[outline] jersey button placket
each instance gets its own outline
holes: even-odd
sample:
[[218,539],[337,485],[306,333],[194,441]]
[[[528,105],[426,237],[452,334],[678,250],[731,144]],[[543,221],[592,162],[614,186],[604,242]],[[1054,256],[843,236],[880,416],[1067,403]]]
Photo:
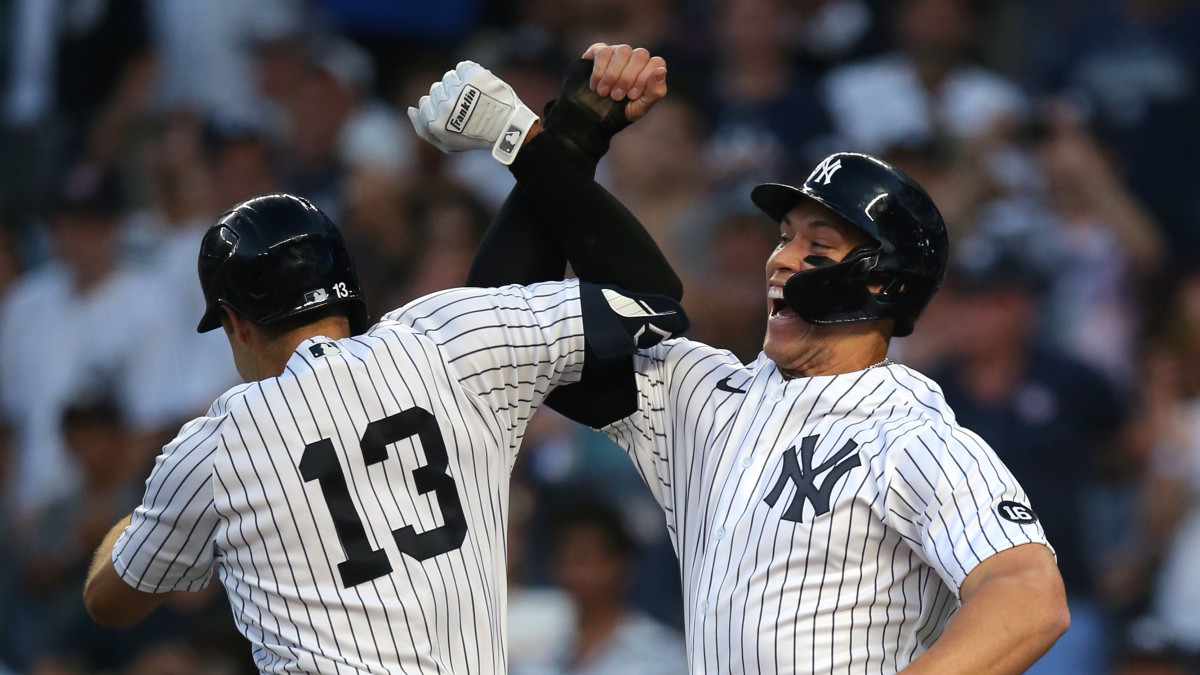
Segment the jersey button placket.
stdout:
[[772,393],[770,397],[773,402],[780,402],[783,400],[784,396],[782,389],[778,389]]

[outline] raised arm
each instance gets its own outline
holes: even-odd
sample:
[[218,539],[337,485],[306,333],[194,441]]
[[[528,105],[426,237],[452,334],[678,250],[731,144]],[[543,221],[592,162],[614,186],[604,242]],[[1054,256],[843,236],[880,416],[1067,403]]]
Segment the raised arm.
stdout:
[[[530,114],[508,86],[476,63],[465,62],[442,78],[409,114],[418,134],[446,152],[491,148],[493,156],[510,167],[518,183],[484,236],[467,281],[468,285],[491,286],[562,279],[568,262],[581,280],[682,299],[682,284],[657,245],[633,215],[593,179],[597,163],[607,150],[611,137],[644,114],[666,93],[666,63],[642,49],[596,44],[567,69],[560,98],[548,106],[544,120],[524,125]],[[631,414],[638,405],[632,358],[601,365],[588,360],[580,383],[558,388],[547,400],[547,405],[577,422],[598,428]],[[509,105],[512,112],[500,114],[486,126],[471,124],[480,107],[472,102],[471,87]]]
[[[581,279],[594,283],[613,284],[632,291],[657,293],[680,299],[683,285],[651,237],[632,214],[593,179],[595,170],[613,135],[646,113],[666,93],[666,64],[643,49],[595,44],[567,69],[560,98],[548,105],[544,122],[534,121],[521,137],[522,144],[508,152],[492,153],[508,166],[519,182],[486,232],[468,277],[468,285],[488,286],[562,279],[568,261]],[[446,152],[505,145],[504,137],[463,138],[471,132],[471,118],[479,108],[467,106],[471,87],[484,91],[504,87],[500,99],[510,95],[515,111],[524,107],[507,86],[476,64],[465,62],[432,87],[430,95],[422,98],[420,109],[410,109],[410,116],[419,134]],[[465,113],[467,121],[455,125],[452,118]],[[518,122],[530,113],[512,113]]]

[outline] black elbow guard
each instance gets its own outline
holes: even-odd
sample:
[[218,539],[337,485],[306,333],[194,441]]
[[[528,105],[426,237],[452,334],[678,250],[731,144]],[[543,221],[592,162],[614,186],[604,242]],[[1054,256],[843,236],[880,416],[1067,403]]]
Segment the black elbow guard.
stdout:
[[631,355],[638,350],[654,346],[664,339],[681,334],[690,327],[690,323],[680,303],[665,295],[629,292],[614,286],[580,283],[580,292],[587,353],[602,362]]

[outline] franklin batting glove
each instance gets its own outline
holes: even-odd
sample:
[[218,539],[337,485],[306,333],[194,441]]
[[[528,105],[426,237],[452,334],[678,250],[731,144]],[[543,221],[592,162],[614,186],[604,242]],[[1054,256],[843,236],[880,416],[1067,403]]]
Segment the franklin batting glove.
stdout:
[[539,117],[519,99],[509,85],[478,64],[471,61],[463,61],[431,87],[429,95],[421,97],[417,108],[408,107],[408,115],[417,134],[446,153],[490,148],[494,158],[506,166],[512,163],[531,126]]

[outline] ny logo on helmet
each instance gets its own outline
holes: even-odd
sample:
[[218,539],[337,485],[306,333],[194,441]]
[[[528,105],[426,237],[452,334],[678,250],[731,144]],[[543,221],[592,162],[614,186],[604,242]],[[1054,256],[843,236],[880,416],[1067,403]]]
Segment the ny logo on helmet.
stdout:
[[827,158],[819,165],[814,170],[806,182],[819,182],[825,185],[830,185],[833,176],[841,167],[841,160],[832,156]]

